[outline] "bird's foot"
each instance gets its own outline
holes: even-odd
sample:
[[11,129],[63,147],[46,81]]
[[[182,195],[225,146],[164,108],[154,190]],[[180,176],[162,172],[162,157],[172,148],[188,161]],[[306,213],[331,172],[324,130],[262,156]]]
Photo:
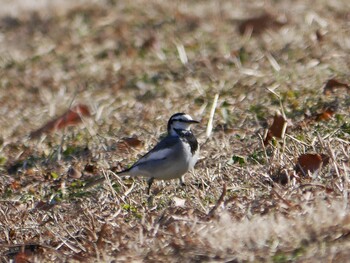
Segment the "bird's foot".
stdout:
[[181,187],[185,187],[186,185],[183,178],[182,177],[179,179]]
[[148,184],[147,195],[150,196],[150,190],[152,185],[154,181],[154,179],[152,176],[149,180],[148,178]]

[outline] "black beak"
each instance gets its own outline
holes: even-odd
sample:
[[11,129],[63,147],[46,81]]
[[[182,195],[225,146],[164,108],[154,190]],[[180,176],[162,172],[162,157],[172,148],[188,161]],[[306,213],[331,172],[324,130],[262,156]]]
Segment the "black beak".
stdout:
[[188,120],[185,122],[195,124],[201,123],[199,121],[193,120]]

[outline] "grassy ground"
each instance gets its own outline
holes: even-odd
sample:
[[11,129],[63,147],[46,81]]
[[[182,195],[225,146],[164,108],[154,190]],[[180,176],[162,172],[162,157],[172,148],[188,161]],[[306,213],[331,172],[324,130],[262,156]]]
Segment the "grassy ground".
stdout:
[[[325,83],[332,78],[348,84],[350,60],[349,16],[350,4],[347,0],[325,1],[298,0],[294,1],[139,1],[107,1],[35,1],[31,4],[4,0],[0,18],[0,140],[0,251],[5,262],[12,258],[40,262],[56,261],[141,262],[346,262],[350,257],[349,161],[350,121],[349,113],[350,105],[349,88],[343,87],[324,94]],[[112,172],[128,166],[155,144],[165,131],[168,118],[176,112],[186,112],[202,122],[194,131],[201,144],[201,157],[194,172],[186,174],[186,187],[181,187],[177,181],[157,182],[152,189],[153,199],[146,195],[146,182],[140,178],[120,180]],[[80,124],[32,138],[28,135],[78,103],[89,106],[91,117],[85,116]],[[305,153],[325,154],[330,158],[316,172],[303,175],[294,171],[298,157]],[[289,123],[283,140],[273,139],[264,147],[263,137],[276,112],[283,113]],[[212,104],[216,93],[219,97],[213,121],[213,132],[207,140],[206,130]],[[102,176],[108,178],[104,183],[91,186],[90,182]],[[249,23],[245,19],[257,18],[266,13],[270,15]]]

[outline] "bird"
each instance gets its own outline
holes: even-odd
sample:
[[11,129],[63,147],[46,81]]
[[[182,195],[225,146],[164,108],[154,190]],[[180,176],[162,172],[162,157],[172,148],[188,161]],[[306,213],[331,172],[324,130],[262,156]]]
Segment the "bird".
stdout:
[[129,168],[116,173],[119,176],[124,176],[128,175],[132,177],[140,176],[148,178],[148,186],[147,193],[149,196],[151,187],[155,179],[167,180],[174,179],[179,179],[181,184],[183,185],[183,175],[194,168],[199,156],[199,145],[197,140],[191,129],[191,125],[200,123],[193,119],[190,115],[183,113],[176,113],[169,118],[167,125],[167,135],[152,149],[144,155]]

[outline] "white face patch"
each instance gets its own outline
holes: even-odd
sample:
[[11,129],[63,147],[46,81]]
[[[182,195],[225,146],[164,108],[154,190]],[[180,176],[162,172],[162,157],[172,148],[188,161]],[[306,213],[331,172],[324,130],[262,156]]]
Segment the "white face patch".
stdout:
[[194,120],[188,115],[182,115],[173,119],[173,122],[171,126],[171,130],[177,129],[182,130],[189,130],[192,124],[192,123],[185,122],[187,121]]

